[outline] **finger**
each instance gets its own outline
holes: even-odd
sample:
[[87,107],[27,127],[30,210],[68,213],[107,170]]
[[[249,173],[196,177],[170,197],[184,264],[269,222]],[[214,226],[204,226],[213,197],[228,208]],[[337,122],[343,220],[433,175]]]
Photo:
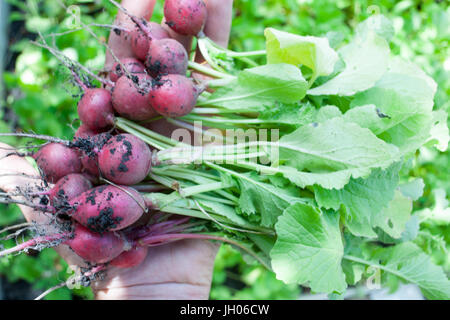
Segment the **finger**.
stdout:
[[[209,0],[206,2],[207,8],[207,18],[204,29],[205,35],[219,45],[225,48],[228,46],[231,28],[232,16],[233,0]],[[206,63],[199,49],[197,48],[195,56],[195,61],[198,63]],[[192,76],[199,81],[205,81],[211,78],[210,77],[194,72]]]
[[226,48],[228,45],[231,27],[232,15],[233,0],[206,0],[207,10],[207,19],[205,24],[204,31],[205,35],[221,46]]
[[[206,3],[208,12],[204,30],[205,35],[216,43],[225,48],[228,46],[230,34],[232,18],[232,14],[233,0],[208,0]],[[204,59],[199,49],[197,49],[195,62],[199,63],[203,63]]]
[[26,175],[30,176],[39,177],[39,173],[35,169],[25,158],[12,154],[16,151],[12,147],[4,143],[0,143],[0,188],[6,192],[11,192],[15,190],[17,186],[26,186],[27,184],[36,183],[40,181],[26,176]]
[[[122,32],[119,36],[115,32],[111,32],[109,37],[108,44],[114,52],[115,55],[120,59],[128,57],[135,57],[131,47],[130,38],[126,32]],[[121,4],[131,14],[139,18],[143,18],[149,20],[152,15],[156,0],[123,0]],[[132,20],[123,12],[119,9],[114,24],[131,30],[135,28],[136,26]],[[106,52],[105,66],[106,70],[113,68],[114,60],[109,52]]]

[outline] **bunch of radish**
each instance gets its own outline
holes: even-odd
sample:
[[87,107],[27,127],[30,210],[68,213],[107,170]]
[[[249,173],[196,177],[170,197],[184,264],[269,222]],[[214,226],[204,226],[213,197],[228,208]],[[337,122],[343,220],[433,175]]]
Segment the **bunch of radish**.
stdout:
[[[169,117],[182,116],[191,112],[201,91],[191,78],[187,78],[188,53],[182,44],[169,36],[169,32],[159,24],[132,17],[136,28],[128,31],[135,57],[126,57],[115,63],[109,74],[109,79],[102,88],[93,87],[85,82],[71,69],[77,84],[83,92],[77,108],[81,125],[76,132],[72,141],[54,141],[46,144],[33,155],[46,183],[55,184],[49,191],[34,193],[32,197],[40,197],[40,204],[34,208],[53,214],[58,221],[71,221],[68,228],[61,228],[61,233],[38,237],[2,253],[2,255],[50,241],[54,244],[64,243],[69,245],[75,253],[91,264],[109,264],[119,267],[132,267],[143,261],[147,252],[146,246],[153,242],[148,240],[149,235],[159,235],[182,230],[186,219],[169,218],[150,227],[146,225],[140,229],[132,226],[141,219],[148,218],[152,205],[133,186],[143,181],[151,171],[152,151],[145,142],[133,135],[119,132],[115,127],[116,116],[135,121],[144,121],[160,116]],[[168,26],[180,34],[195,36],[202,31],[206,18],[206,6],[202,0],[166,0],[165,5],[165,16]],[[131,228],[141,235],[139,239],[126,230]],[[146,238],[147,242],[139,244],[140,238]]]

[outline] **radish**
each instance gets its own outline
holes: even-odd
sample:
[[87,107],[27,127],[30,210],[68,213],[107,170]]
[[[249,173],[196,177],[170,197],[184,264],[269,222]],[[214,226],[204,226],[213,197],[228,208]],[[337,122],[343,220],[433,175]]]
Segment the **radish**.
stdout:
[[[121,115],[131,120],[141,121],[149,119],[153,117],[157,114],[152,108],[149,101],[152,87],[152,78],[145,74],[135,74],[132,80],[123,75],[118,79],[112,93],[112,101],[114,109]],[[141,89],[136,88],[137,86]]]
[[133,247],[133,248],[127,251],[123,251],[120,255],[110,261],[110,265],[113,266],[121,268],[129,268],[137,266],[141,264],[145,259],[147,255],[148,251],[148,247]]
[[108,232],[101,234],[93,232],[79,224],[75,224],[73,237],[65,242],[78,256],[91,263],[105,263],[119,256],[125,250],[126,243],[117,233]]
[[59,143],[51,143],[44,146],[34,154],[34,158],[37,164],[42,171],[44,177],[48,182],[53,183],[57,182],[58,180],[67,175],[73,173],[81,173],[82,168],[82,164],[79,157],[79,153],[74,149]]
[[190,113],[196,104],[197,95],[197,91],[192,81],[186,77],[181,75],[170,74],[161,78],[157,86],[155,86],[151,94],[150,102],[154,110],[163,116],[172,117],[179,117]]
[[86,227],[93,232],[102,233],[109,231],[114,231],[126,228],[138,220],[146,209],[146,205],[143,197],[137,191],[132,188],[124,186],[116,186],[108,185],[106,186],[99,186],[84,192],[70,201],[71,208],[65,212],[79,223]]
[[86,177],[81,174],[69,174],[57,181],[57,182],[49,192],[48,190],[48,195],[51,203],[53,206],[58,207],[61,205],[66,205],[67,201],[71,200],[86,191],[92,188],[92,184]]
[[203,28],[205,24],[207,16],[207,9],[204,1],[200,0],[165,0],[164,9],[164,15],[167,25],[176,32],[183,35],[197,36]]
[[86,125],[85,124],[81,124],[81,125],[77,130],[74,135],[74,138],[88,138],[98,134],[100,133],[96,131],[91,129]]
[[107,133],[103,133],[88,137],[84,140],[78,140],[78,144],[83,144],[84,141],[87,147],[80,146],[82,150],[81,153],[82,154],[81,159],[82,167],[84,172],[92,176],[97,177],[99,176],[98,159],[98,153],[101,149],[112,136],[111,134]]
[[151,168],[152,154],[148,145],[140,139],[130,134],[119,134],[108,140],[98,154],[98,166],[103,177],[117,184],[130,185],[136,184],[144,180],[149,173]]
[[166,74],[178,74],[185,75],[188,67],[188,55],[183,45],[179,42],[173,39],[162,39],[153,41],[150,46],[146,57],[145,64],[148,69],[150,74],[154,77]]
[[[121,62],[129,73],[133,74],[140,73],[144,73],[145,71],[145,66],[138,60],[134,58],[123,58],[125,59],[121,59]],[[116,82],[124,73],[124,72],[121,65],[117,62],[116,62],[113,67],[111,72],[110,73],[110,77],[111,81]]]
[[169,38],[169,34],[162,26],[157,23],[153,22],[148,22],[142,21],[144,22],[137,27],[130,33],[131,37],[131,47],[133,52],[139,60],[144,61],[146,57],[149,47],[150,42],[153,40],[158,40],[160,39]]
[[114,123],[114,112],[111,101],[111,95],[108,90],[101,88],[89,88],[85,90],[85,92],[78,104],[78,114],[82,123],[86,125],[90,129],[94,131],[104,129],[113,125]]

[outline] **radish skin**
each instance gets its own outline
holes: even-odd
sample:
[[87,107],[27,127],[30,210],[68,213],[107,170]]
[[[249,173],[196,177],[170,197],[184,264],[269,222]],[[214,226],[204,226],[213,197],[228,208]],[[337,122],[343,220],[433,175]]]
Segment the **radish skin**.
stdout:
[[205,24],[207,16],[207,9],[204,1],[200,0],[165,0],[164,9],[164,16],[166,20],[166,24],[177,33],[184,35],[197,36],[203,28]]
[[160,78],[160,84],[153,89],[150,99],[151,104],[154,110],[160,114],[167,117],[178,117],[186,115],[192,111],[196,103],[197,97],[197,91],[192,81],[186,77],[181,75],[171,74]]
[[110,232],[102,234],[95,233],[82,226],[83,225],[75,224],[74,233],[73,237],[65,242],[78,256],[91,263],[99,264],[108,262],[120,255],[125,250],[125,242],[118,234]]
[[[150,96],[152,88],[152,78],[146,74],[135,74],[133,79],[129,79],[124,75],[120,77],[117,81],[112,94],[112,101],[113,107],[118,114],[128,119],[138,121],[148,120],[157,115],[157,114],[150,105]],[[137,88],[138,85],[140,89]]]
[[92,89],[87,89],[78,104],[78,114],[82,123],[92,130],[97,131],[104,129],[113,125],[114,123],[114,113],[112,105],[111,96],[110,92],[108,90],[101,88],[96,88]]
[[157,40],[166,38],[170,37],[168,33],[162,26],[157,23],[153,22],[142,22],[141,27],[137,27],[130,33],[131,39],[131,46],[132,50],[135,55],[139,60],[144,61],[146,57],[148,50],[152,40]]
[[57,181],[53,188],[48,192],[49,199],[51,204],[56,207],[60,205],[64,205],[69,200],[71,200],[78,196],[84,192],[92,188],[92,184],[84,175],[80,174],[70,174]]
[[115,136],[108,141],[100,151],[98,154],[98,166],[103,177],[117,184],[128,185],[134,185],[144,180],[150,172],[151,166],[152,156],[150,148],[145,142],[131,134],[121,134]]
[[160,75],[175,74],[185,75],[188,67],[188,55],[183,45],[174,39],[162,39],[153,41],[149,49],[146,57],[145,64],[150,74],[154,77],[156,77]]
[[33,156],[37,163],[37,164],[42,171],[45,179],[51,183],[55,183],[60,179],[65,176],[72,173],[81,173],[82,165],[77,150],[63,145],[59,143],[51,143],[44,146]]
[[123,251],[119,256],[110,261],[110,265],[113,266],[121,268],[131,268],[139,265],[144,261],[146,257],[148,252],[148,248],[146,247],[135,247],[127,251]]
[[[121,59],[121,63],[125,66],[126,70],[131,74],[145,73],[145,66],[138,60],[134,58],[123,58],[125,59]],[[112,71],[110,73],[110,77],[111,81],[116,82],[123,74],[124,76],[124,72],[121,65],[118,62],[113,65]]]
[[71,209],[66,213],[79,223],[86,227],[93,232],[100,233],[111,231],[115,231],[123,229],[135,223],[142,215],[146,207],[144,199],[137,191],[132,188],[124,186],[117,186],[108,185],[106,186],[99,186],[84,192],[80,195],[70,201]]

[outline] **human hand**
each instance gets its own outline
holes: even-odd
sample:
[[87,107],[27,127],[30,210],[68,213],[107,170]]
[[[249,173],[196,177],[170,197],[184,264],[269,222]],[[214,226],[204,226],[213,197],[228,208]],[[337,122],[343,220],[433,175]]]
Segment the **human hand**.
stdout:
[[[96,299],[208,299],[214,261],[219,246],[208,241],[200,240],[183,240],[158,247],[149,248],[147,258],[138,266],[128,269],[114,268],[108,268],[106,279],[92,283]],[[231,22],[232,0],[208,0],[207,4],[208,16],[204,30],[205,34],[220,45],[226,47],[228,43]],[[14,172],[37,176],[39,174],[26,159],[16,156],[2,157],[8,152],[0,149],[0,174]],[[156,0],[125,0],[121,3],[131,14],[148,19],[151,17]],[[112,32],[108,44],[118,58],[133,57],[129,38],[119,36]],[[36,184],[36,180],[20,176],[0,177],[0,189],[7,191],[13,191],[17,187],[23,187]],[[54,249],[72,266],[85,266],[83,260],[74,254],[68,246],[61,245]],[[22,205],[21,209],[27,221],[34,221],[40,224],[48,224],[49,218],[44,214]],[[163,24],[168,30],[170,35],[185,45],[189,52],[192,38],[179,35]],[[134,23],[123,13],[119,12],[116,19],[115,24],[127,27],[134,27]],[[153,125],[155,130],[170,135],[170,128],[165,121],[159,121]],[[104,68],[111,68],[114,61],[108,52]],[[201,62],[202,57],[198,55],[196,61]],[[8,145],[0,144],[0,147],[8,148]]]

